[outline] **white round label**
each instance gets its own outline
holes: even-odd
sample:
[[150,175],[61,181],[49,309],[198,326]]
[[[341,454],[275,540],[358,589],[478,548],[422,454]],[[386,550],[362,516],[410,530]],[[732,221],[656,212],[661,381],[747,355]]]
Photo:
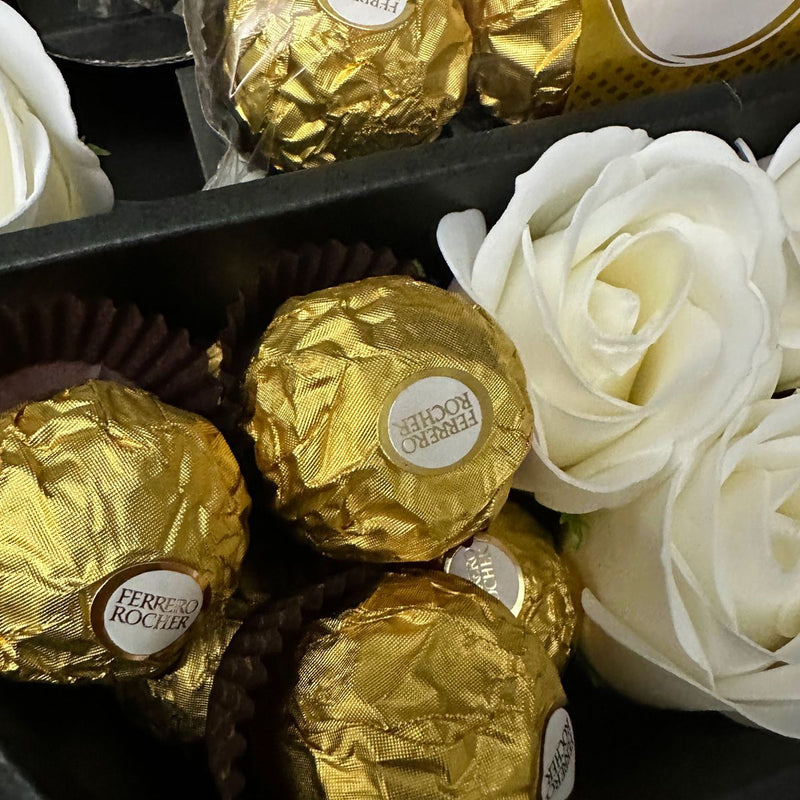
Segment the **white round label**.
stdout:
[[484,427],[490,425],[488,399],[481,400],[476,390],[464,381],[470,380],[465,374],[462,379],[450,375],[435,374],[421,377],[403,386],[395,397],[382,421],[381,439],[387,454],[394,462],[411,470],[434,471],[450,468],[463,460],[483,442]]
[[388,27],[404,18],[410,10],[407,0],[323,0],[322,4],[324,8],[342,21],[355,27],[366,29],[378,29]]
[[551,715],[546,728],[542,752],[542,774],[540,800],[567,800],[574,789],[576,767],[574,734],[570,717],[565,709],[559,708]]
[[[165,568],[159,568],[154,565],[152,569],[126,571],[118,575],[118,580],[112,579],[97,596],[95,603],[100,603],[100,607],[92,610],[95,626],[100,625],[105,638],[124,655],[135,658],[145,658],[166,650],[187,633],[197,619],[204,606],[204,592],[196,580],[186,572]],[[125,578],[125,572],[136,573]]]
[[501,601],[517,617],[522,609],[525,595],[522,570],[514,557],[495,538],[486,536],[476,536],[468,546],[461,546],[445,560],[444,568],[446,572],[459,576],[473,583]]

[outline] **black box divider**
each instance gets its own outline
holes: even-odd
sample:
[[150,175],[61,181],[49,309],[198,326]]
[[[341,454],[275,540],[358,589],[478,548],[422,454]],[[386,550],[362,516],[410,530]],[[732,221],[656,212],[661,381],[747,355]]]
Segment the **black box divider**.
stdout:
[[364,239],[374,245],[387,244],[404,256],[418,256],[433,275],[443,275],[433,236],[438,219],[451,210],[480,207],[492,222],[498,216],[513,191],[513,177],[528,168],[550,144],[568,134],[614,124],[642,127],[655,136],[676,130],[696,128],[718,134],[730,141],[742,136],[759,156],[771,153],[800,118],[800,64],[780,72],[746,78],[736,84],[699,87],[685,93],[634,101],[609,108],[491,130],[297,173],[278,175],[237,186],[144,202],[120,202],[112,214],[0,236],[0,291],[26,291],[31,270],[44,271],[47,281],[131,296],[146,306],[184,309],[185,318],[196,317],[207,329],[217,323],[213,308],[232,292],[267,249],[336,236],[344,240]]

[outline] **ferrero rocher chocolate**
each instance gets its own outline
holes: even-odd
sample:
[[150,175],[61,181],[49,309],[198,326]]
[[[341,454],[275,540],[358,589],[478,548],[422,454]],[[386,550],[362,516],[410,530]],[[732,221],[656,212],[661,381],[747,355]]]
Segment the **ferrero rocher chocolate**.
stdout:
[[752,72],[764,71],[800,58],[800,4],[795,0],[779,0],[773,3],[755,3],[750,0],[658,0],[466,0],[466,12],[475,36],[474,81],[484,104],[497,116],[511,123],[566,110],[611,104],[632,97],[684,89],[695,84],[727,81]]
[[126,705],[161,738],[188,741],[199,739],[204,735],[210,694],[214,678],[225,650],[241,624],[241,620],[231,618],[220,610],[212,610],[197,625],[197,632],[184,648],[177,663],[164,674],[154,677],[127,681],[119,685],[119,690]]
[[579,593],[577,578],[567,564],[557,553],[547,532],[530,513],[514,502],[508,502],[486,532],[480,534],[448,555],[444,563],[445,571],[469,580],[503,602],[527,629],[535,633],[559,670],[563,669],[572,653],[576,640],[579,615]]
[[232,103],[251,132],[256,149],[280,169],[314,166],[355,156],[432,140],[464,103],[472,37],[458,0],[235,0],[228,0],[225,10],[226,31],[225,66]]
[[329,556],[377,561],[428,561],[438,557],[488,524],[505,502],[512,477],[528,451],[532,419],[522,366],[510,340],[484,312],[461,296],[406,278],[395,276],[366,279],[290,300],[280,310],[264,336],[246,375],[246,390],[253,413],[248,426],[262,473],[277,487],[276,504],[280,513],[300,524],[300,534]]
[[561,112],[574,76],[575,53],[582,27],[581,0],[465,0],[465,7],[475,38],[475,60],[473,79],[483,104],[497,117],[513,123]]
[[[335,618],[316,623],[301,648],[297,685],[289,700],[284,748],[297,798],[335,800],[383,800],[387,798],[501,798],[566,797],[574,767],[574,741],[558,674],[539,642],[500,602],[461,578],[434,571],[388,574],[365,602]],[[547,793],[557,780],[562,794]]]
[[218,607],[230,595],[247,542],[246,519],[250,502],[238,467],[220,432],[200,417],[164,404],[147,393],[112,383],[91,381],[47,400],[24,403],[0,416],[0,672],[20,679],[62,683],[118,679],[153,674],[175,659],[205,611]]

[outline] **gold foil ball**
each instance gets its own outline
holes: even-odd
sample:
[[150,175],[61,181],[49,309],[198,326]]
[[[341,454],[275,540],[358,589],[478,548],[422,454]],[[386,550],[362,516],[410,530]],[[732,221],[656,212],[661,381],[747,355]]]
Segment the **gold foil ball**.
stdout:
[[289,0],[274,3],[262,0],[227,0],[225,65],[233,105],[251,132],[257,150],[279,169],[315,166],[360,155],[431,141],[463,104],[473,39],[458,0]]
[[395,276],[366,279],[290,300],[280,310],[263,337],[246,375],[246,390],[253,413],[248,425],[261,471],[277,487],[276,505],[279,512],[299,524],[299,533],[326,556],[387,562],[433,560],[484,527],[505,503],[512,477],[529,450],[532,417],[523,370],[512,342],[482,310],[460,296],[408,278]]
[[578,633],[580,588],[576,574],[555,550],[550,535],[532,515],[516,503],[508,502],[487,530],[449,555],[445,562],[446,571],[471,581],[503,602],[528,630],[537,635],[547,653],[559,670],[563,670],[574,650]]
[[428,800],[501,798],[509,800],[538,797],[543,778],[542,755],[546,727],[565,700],[557,672],[535,636],[527,630],[496,600],[466,581],[443,573],[388,574],[365,602],[333,619],[321,621],[312,629],[301,651],[298,682],[289,700],[285,745],[287,768],[297,797],[331,800]]
[[465,0],[465,6],[475,39],[475,54],[472,80],[483,104],[496,116],[511,124],[562,112],[574,77],[576,50],[582,29],[582,0]]
[[196,415],[163,404],[150,394],[111,383],[92,381],[44,401],[27,403],[0,415],[0,672],[20,679],[64,683],[154,674],[174,659],[205,611],[219,606],[230,595],[247,545],[246,519],[250,503],[239,468],[221,434],[212,425]]

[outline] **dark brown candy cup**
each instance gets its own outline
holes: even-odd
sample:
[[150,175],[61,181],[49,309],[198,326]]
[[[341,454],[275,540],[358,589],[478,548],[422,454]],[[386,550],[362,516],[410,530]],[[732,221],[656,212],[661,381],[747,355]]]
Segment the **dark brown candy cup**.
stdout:
[[92,379],[111,380],[148,391],[164,402],[201,415],[219,424],[224,415],[221,380],[210,374],[208,352],[192,343],[187,330],[170,328],[162,315],[145,317],[134,305],[117,306],[109,299],[84,299],[65,294],[46,298],[37,298],[14,306],[0,305],[0,409],[9,409],[25,401],[46,399],[61,391]]
[[291,597],[262,606],[250,614],[232,640],[220,664],[210,697],[206,733],[206,742],[211,772],[223,800],[254,797],[280,797],[284,785],[277,745],[284,715],[284,703],[296,680],[297,649],[308,627],[320,618],[334,615],[361,602],[375,586],[380,570],[368,565],[358,565],[307,588]]
[[424,277],[420,263],[414,260],[400,260],[386,247],[375,249],[362,242],[346,245],[336,240],[330,240],[321,244],[305,243],[293,251],[285,250],[275,253],[260,266],[252,282],[240,290],[239,299],[228,308],[228,323],[220,338],[223,355],[223,370],[229,374],[243,375],[257,342],[272,320],[277,309],[291,297],[300,296],[332,286],[374,276],[396,274]]

